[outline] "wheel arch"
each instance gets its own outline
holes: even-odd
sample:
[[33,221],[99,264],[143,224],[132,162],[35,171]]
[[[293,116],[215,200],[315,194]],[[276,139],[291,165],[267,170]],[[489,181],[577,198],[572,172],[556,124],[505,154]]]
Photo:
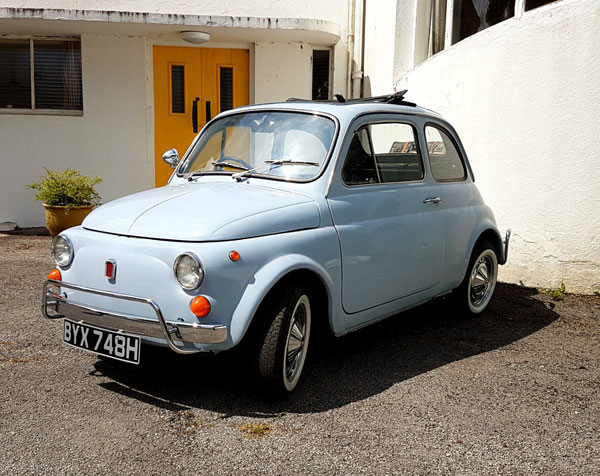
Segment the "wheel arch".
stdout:
[[503,251],[502,240],[499,233],[496,229],[492,228],[487,228],[481,232],[471,248],[471,254],[482,242],[486,241],[491,242],[494,246],[497,256],[499,263],[501,260]]
[[289,255],[275,259],[259,270],[255,275],[252,282],[248,285],[231,319],[230,332],[234,345],[239,343],[245,335],[251,324],[260,310],[261,305],[266,302],[269,297],[283,286],[293,283],[299,283],[310,288],[316,303],[315,308],[325,310],[318,314],[327,314],[314,320],[319,325],[327,326],[329,330],[333,329],[332,321],[333,285],[332,279],[323,267],[305,256],[297,255]]

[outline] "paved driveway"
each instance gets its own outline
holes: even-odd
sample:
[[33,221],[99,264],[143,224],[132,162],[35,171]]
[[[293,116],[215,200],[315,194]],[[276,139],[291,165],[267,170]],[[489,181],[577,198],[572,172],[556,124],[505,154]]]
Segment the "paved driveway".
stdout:
[[161,351],[139,367],[99,360],[94,356],[61,344],[62,323],[42,319],[39,308],[41,283],[52,265],[47,237],[0,236],[0,392],[0,474],[270,474],[274,475],[439,474],[481,475],[486,474],[600,474],[600,298],[569,296],[557,303],[533,289],[501,283],[486,315],[474,321],[448,317],[445,302],[438,302],[339,339],[326,340],[312,353],[299,388],[292,397],[281,403],[266,402],[253,392],[239,354],[184,357]]

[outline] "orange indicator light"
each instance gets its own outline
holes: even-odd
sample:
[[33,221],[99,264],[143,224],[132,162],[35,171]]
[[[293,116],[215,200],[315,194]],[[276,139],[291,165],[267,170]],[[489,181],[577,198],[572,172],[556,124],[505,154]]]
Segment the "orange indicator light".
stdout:
[[63,279],[59,270],[55,268],[49,273],[48,278],[48,279],[57,281],[61,281]]
[[207,298],[203,296],[194,297],[190,303],[190,309],[195,316],[200,318],[205,317],[210,313],[211,309],[211,305]]
[[233,250],[229,252],[229,257],[231,261],[236,262],[240,260],[241,256],[238,251]]

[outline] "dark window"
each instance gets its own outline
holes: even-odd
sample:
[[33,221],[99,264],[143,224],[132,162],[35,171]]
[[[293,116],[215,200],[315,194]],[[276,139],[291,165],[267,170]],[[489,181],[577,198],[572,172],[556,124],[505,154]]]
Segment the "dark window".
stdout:
[[553,2],[558,1],[556,0],[526,0],[525,3],[525,10],[528,11]]
[[[81,43],[77,40],[29,40],[22,41],[0,41],[0,109],[69,110],[79,111],[83,109],[82,98]],[[29,54],[33,47],[33,59]],[[32,75],[35,82],[31,83]]]
[[379,182],[371,149],[369,136],[367,128],[362,128],[354,134],[346,158],[342,171],[342,180],[348,185],[355,185],[370,184]]
[[220,67],[220,112],[226,111],[228,110],[233,109],[233,67]]
[[429,159],[433,177],[438,181],[460,181],[466,179],[466,171],[459,153],[455,145],[446,132],[439,128],[434,126],[428,125],[425,129],[425,134]]
[[453,18],[453,44],[489,27],[514,16],[515,0],[455,0]]
[[30,45],[29,41],[2,41],[0,44],[0,108],[11,109],[31,109],[31,86],[30,63]]
[[185,65],[171,65],[171,112],[185,114]]
[[80,43],[75,41],[34,41],[34,63],[35,109],[82,110],[82,96],[81,91],[82,87],[81,58]]
[[428,57],[433,55],[443,50],[444,48],[445,35],[446,17],[446,0],[432,0],[430,13],[429,24],[428,49]]
[[330,61],[330,50],[313,50],[312,90],[312,100],[329,100],[329,83]]
[[378,123],[370,126],[371,141],[380,178],[382,183],[413,181],[423,179],[423,167],[416,140],[416,135],[413,127],[409,124],[397,123]]

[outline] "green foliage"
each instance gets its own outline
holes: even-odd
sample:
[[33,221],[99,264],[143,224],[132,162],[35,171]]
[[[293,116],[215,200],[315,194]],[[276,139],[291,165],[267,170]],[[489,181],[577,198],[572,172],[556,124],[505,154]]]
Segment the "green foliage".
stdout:
[[561,284],[558,288],[552,289],[546,289],[546,293],[555,301],[559,301],[563,299],[563,295],[565,294],[566,290],[565,284],[561,282]]
[[80,174],[78,171],[68,168],[62,172],[52,171],[45,169],[45,176],[40,178],[39,182],[28,185],[27,187],[38,191],[34,199],[42,201],[45,204],[53,206],[76,207],[76,206],[97,205],[100,201],[100,197],[93,187],[97,184],[103,181],[100,177],[91,178]]

